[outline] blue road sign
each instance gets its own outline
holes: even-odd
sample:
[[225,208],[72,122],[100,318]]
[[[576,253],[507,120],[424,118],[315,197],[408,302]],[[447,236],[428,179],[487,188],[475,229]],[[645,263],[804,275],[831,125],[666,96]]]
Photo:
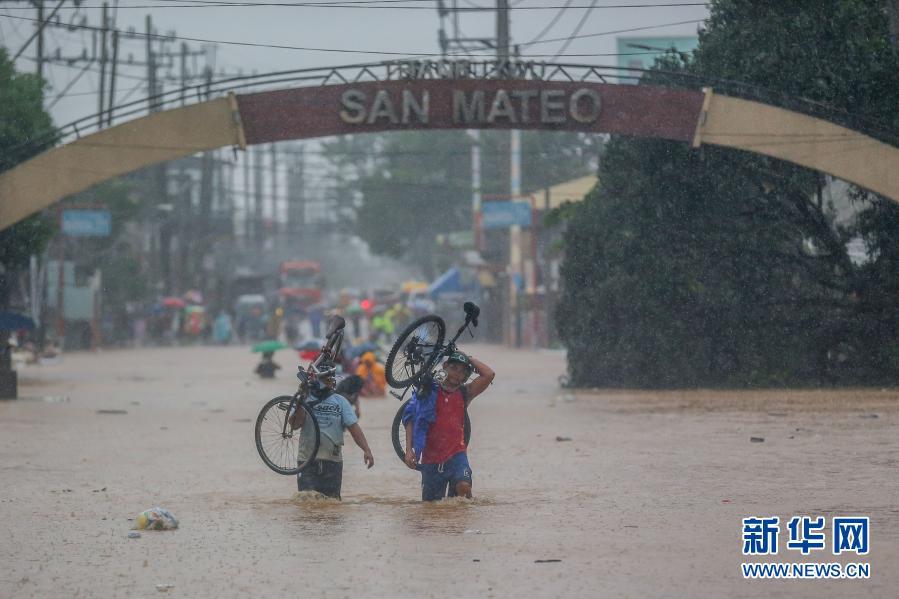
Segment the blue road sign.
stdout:
[[62,212],[62,231],[67,235],[77,237],[102,236],[109,236],[111,232],[111,216],[109,210],[97,209],[69,209]]
[[531,207],[528,202],[514,201],[489,201],[482,204],[482,225],[483,229],[493,229],[506,228],[516,225],[526,227],[531,225]]

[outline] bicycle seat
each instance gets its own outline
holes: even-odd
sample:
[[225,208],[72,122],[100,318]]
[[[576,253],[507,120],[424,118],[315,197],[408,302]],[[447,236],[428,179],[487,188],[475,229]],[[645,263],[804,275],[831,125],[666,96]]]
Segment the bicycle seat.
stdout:
[[331,317],[328,322],[328,331],[326,337],[329,339],[339,332],[343,330],[346,326],[346,322],[344,318],[335,315]]

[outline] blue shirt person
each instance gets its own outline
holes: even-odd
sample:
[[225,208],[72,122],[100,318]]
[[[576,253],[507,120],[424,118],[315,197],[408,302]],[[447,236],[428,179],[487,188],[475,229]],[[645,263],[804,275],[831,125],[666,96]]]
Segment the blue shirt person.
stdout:
[[336,367],[332,364],[318,366],[325,373],[318,377],[317,386],[311,390],[312,411],[319,423],[320,435],[320,444],[315,456],[310,455],[314,442],[311,427],[308,431],[303,426],[306,412],[298,410],[290,420],[294,429],[301,428],[298,461],[314,460],[297,476],[298,491],[314,491],[339,500],[341,495],[343,458],[342,451],[344,431],[349,431],[354,441],[363,451],[363,461],[369,469],[375,464],[373,456],[354,410],[345,397],[334,393]]

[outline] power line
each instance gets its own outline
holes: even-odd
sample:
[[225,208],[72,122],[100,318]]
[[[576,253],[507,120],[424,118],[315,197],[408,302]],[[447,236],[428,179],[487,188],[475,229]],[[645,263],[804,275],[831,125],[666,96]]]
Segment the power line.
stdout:
[[541,40],[558,21],[565,12],[570,5],[573,0],[567,0],[564,7],[560,9],[550,22],[545,26],[543,30],[539,33],[534,38],[529,41],[527,45],[529,45]]
[[[75,69],[80,69],[82,68],[63,60],[62,62],[52,58],[44,58],[44,62],[53,66],[57,66]],[[120,73],[116,75],[119,77],[136,80],[143,81],[143,77]],[[38,59],[27,56],[23,56],[22,59],[34,62]],[[95,69],[86,69],[90,72],[97,74],[100,72]],[[87,67],[89,66],[95,61],[89,58]]]
[[[168,40],[178,40],[202,43],[289,50],[346,54],[359,54],[370,55],[435,57],[444,55],[438,52],[423,52],[368,50],[336,48],[323,48],[224,40],[139,32],[134,32],[127,35],[134,37]],[[685,21],[588,34],[538,41],[527,45],[532,45],[622,33],[655,29],[684,24],[705,22],[705,18]],[[599,53],[580,53],[578,54],[529,54],[520,56],[528,58],[588,57],[610,55]],[[36,22],[36,19],[5,14],[0,14],[0,17]],[[94,31],[102,31],[102,28],[88,25],[70,25],[74,27]],[[494,54],[472,54],[472,57],[494,58]]]
[[689,20],[668,23],[607,31],[560,38],[556,38],[548,39],[526,44],[522,44],[522,46],[527,46],[557,42],[562,41],[566,41],[570,39],[580,39],[610,35],[661,28],[679,25],[701,23],[707,19],[693,19]]
[[[222,0],[189,0],[182,2],[175,0],[163,0],[163,3],[153,3],[122,6],[118,6],[119,10],[134,9],[142,10],[156,8],[201,9],[214,8],[260,8],[264,7],[287,8],[325,8],[348,9],[409,10],[434,10],[430,4],[434,0],[343,0],[339,2],[230,2]],[[554,5],[532,6],[509,6],[508,11],[540,11],[566,9],[590,11],[594,9],[632,9],[674,7],[708,6],[708,2],[654,3],[605,5],[601,6],[581,5],[572,5],[568,1],[564,6]],[[71,10],[100,9],[103,5],[83,5],[70,7],[61,7],[60,10]],[[494,11],[493,7],[479,7],[473,6],[469,8],[456,8],[459,12]],[[29,7],[10,7],[5,10],[33,10]],[[423,5],[407,5],[412,2],[421,2]]]
[[589,17],[596,3],[596,0],[592,0],[590,9],[585,12],[572,33],[565,42],[561,48],[556,54],[551,61],[562,56],[565,51],[577,36]]

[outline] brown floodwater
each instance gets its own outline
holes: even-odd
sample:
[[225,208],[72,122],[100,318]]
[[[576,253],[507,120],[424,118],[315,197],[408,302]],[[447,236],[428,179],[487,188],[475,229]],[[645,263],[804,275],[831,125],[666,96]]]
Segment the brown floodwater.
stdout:
[[[254,356],[245,348],[170,348],[67,355],[60,364],[29,367],[20,373],[22,399],[0,404],[0,597],[141,597],[167,594],[188,597],[311,595],[329,597],[758,597],[894,597],[899,579],[899,505],[896,480],[899,467],[899,392],[891,389],[636,392],[624,390],[570,391],[558,389],[555,378],[565,370],[560,352],[529,352],[474,345],[465,347],[497,370],[497,382],[471,405],[474,498],[421,504],[418,474],[402,465],[390,445],[389,426],[400,403],[393,399],[364,400],[361,423],[375,454],[376,467],[366,471],[359,451],[347,435],[342,502],[297,492],[295,479],[270,472],[255,453],[252,426],[265,399],[293,391],[293,354],[284,351],[275,359],[285,366],[276,380],[253,379]],[[862,581],[746,581],[741,576],[741,518],[751,515],[780,517],[866,515],[871,517],[871,579]],[[130,519],[156,505],[172,510],[182,527],[129,539]],[[776,561],[862,562],[862,558],[785,552]]]

